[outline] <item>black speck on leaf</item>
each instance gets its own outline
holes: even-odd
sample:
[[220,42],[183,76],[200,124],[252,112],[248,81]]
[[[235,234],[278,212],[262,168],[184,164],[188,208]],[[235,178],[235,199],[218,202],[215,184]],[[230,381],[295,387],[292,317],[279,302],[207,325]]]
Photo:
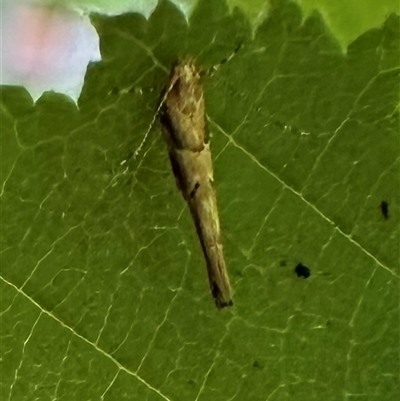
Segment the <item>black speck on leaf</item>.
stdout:
[[382,214],[385,219],[388,219],[389,215],[389,211],[388,208],[389,204],[385,201],[382,201],[380,206]]
[[111,91],[111,94],[114,95],[118,95],[119,93],[119,89],[117,87],[113,87]]
[[272,120],[272,124],[281,129],[284,129],[285,125],[284,123],[278,120],[274,120],[273,122]]
[[297,265],[295,269],[295,273],[296,273],[298,277],[308,278],[310,275],[310,269],[302,264],[301,263]]

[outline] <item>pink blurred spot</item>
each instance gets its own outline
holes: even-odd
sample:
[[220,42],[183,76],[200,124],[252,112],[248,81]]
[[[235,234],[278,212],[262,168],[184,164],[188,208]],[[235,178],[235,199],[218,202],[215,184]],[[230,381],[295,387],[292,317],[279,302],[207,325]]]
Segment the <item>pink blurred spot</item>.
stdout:
[[72,25],[72,21],[68,14],[60,14],[59,12],[49,9],[30,6],[18,6],[15,11],[15,34],[12,45],[12,57],[11,61],[15,68],[23,73],[28,73],[39,74],[47,70],[58,67],[63,54],[64,49],[72,38],[71,31]]
[[25,85],[31,92],[33,97],[37,98],[44,90],[54,90],[68,93],[76,100],[82,87],[84,75],[89,60],[100,60],[97,34],[87,18],[69,10],[59,8],[25,4],[15,4],[2,12],[2,47],[1,52],[2,74],[2,83]]

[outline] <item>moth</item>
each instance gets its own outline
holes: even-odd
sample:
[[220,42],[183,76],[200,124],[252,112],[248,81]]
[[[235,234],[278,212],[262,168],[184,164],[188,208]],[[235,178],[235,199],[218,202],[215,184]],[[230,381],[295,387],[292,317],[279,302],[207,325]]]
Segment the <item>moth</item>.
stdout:
[[213,185],[213,170],[212,159],[206,129],[204,95],[200,79],[200,75],[192,59],[187,59],[175,64],[171,71],[169,82],[162,95],[159,115],[163,133],[167,143],[172,170],[175,177],[177,185],[189,207],[206,262],[208,276],[211,292],[217,307],[221,308],[232,305],[230,284],[225,262],[221,240],[220,227],[215,191]]

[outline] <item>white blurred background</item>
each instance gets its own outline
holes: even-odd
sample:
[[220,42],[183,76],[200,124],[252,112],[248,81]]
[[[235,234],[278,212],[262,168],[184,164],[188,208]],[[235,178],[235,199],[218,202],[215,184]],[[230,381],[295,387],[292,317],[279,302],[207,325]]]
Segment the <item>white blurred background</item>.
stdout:
[[157,0],[119,2],[110,12],[110,1],[101,8],[102,2],[98,2],[95,7],[92,2],[89,6],[82,2],[77,1],[70,3],[68,7],[60,1],[47,2],[43,0],[39,1],[25,0],[1,0],[0,27],[1,36],[0,47],[0,85],[20,85],[26,87],[31,94],[34,100],[38,99],[44,91],[52,90],[66,94],[76,101],[81,91],[87,66],[90,61],[96,61],[101,59],[98,36],[88,17],[89,12],[94,11],[109,14],[117,14],[129,11],[140,12],[147,18],[157,5]]
[[[99,41],[96,31],[90,23],[88,16],[89,12],[99,12],[105,14],[120,14],[126,12],[138,12],[148,18],[157,5],[157,0],[0,0],[0,84],[22,85],[28,89],[35,100],[46,90],[53,90],[67,94],[76,100],[80,94],[88,61],[100,60]],[[328,25],[339,39],[345,51],[348,44],[367,29],[380,25],[390,12],[400,12],[400,2],[396,0],[335,0],[296,0],[304,10],[306,15],[316,8],[323,14]],[[268,0],[227,0],[228,7],[241,6],[255,26],[267,15]],[[188,18],[197,0],[172,0]]]
[[76,101],[81,90],[88,61],[100,59],[99,42],[97,34],[90,22],[88,17],[82,13],[57,6],[52,6],[23,2],[2,2],[1,10],[0,83],[25,86],[35,100],[46,90],[53,90],[66,93]]

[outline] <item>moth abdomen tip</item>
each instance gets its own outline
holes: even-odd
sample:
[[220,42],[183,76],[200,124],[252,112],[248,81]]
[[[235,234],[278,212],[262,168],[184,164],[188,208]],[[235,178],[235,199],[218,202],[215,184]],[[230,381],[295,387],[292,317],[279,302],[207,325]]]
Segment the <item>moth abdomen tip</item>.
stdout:
[[224,300],[216,299],[215,302],[218,309],[224,309],[222,308],[233,306],[233,301],[230,299],[226,301],[227,300]]

